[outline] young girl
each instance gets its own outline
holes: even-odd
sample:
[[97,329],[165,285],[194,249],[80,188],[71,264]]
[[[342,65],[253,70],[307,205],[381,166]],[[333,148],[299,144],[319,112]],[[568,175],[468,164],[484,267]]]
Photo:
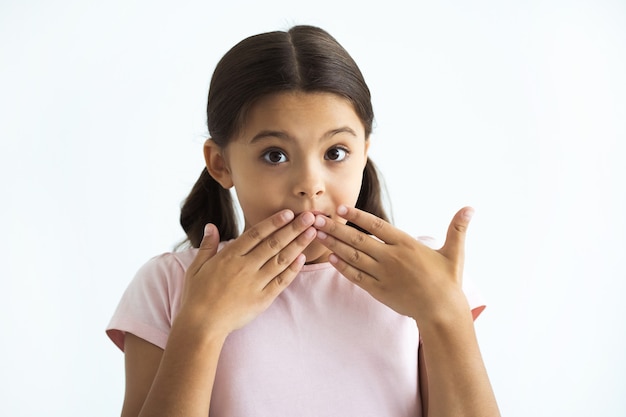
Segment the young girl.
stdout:
[[[206,166],[182,208],[181,222],[192,248],[158,256],[142,267],[125,293],[106,332],[125,353],[126,385],[122,416],[408,416],[495,416],[499,414],[474,334],[473,319],[484,309],[462,285],[464,238],[473,209],[464,207],[452,219],[444,246],[437,251],[388,224],[382,207],[376,169],[367,156],[373,116],[369,89],[352,57],[327,33],[315,27],[297,26],[286,32],[271,32],[247,38],[232,48],[217,65],[210,86],[207,110],[210,138],[204,146]],[[229,189],[234,188],[246,223],[240,237]]]

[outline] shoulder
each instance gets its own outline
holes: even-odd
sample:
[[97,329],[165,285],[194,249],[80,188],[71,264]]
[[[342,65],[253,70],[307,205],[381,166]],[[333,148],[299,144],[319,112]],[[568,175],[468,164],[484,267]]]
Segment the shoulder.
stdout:
[[136,279],[140,280],[153,279],[156,277],[166,278],[170,277],[171,278],[183,276],[197,253],[197,249],[193,248],[177,252],[166,252],[151,258],[140,267],[136,275]]
[[147,261],[144,267],[156,267],[173,269],[186,270],[193,260],[198,250],[197,248],[189,248],[181,251],[165,252],[160,254]]
[[126,333],[131,333],[163,349],[167,340],[172,320],[178,308],[184,282],[185,273],[195,256],[197,249],[189,249],[184,251],[163,253],[150,259],[140,267],[126,289],[107,328],[107,333],[112,340],[120,349],[124,350],[124,342]]

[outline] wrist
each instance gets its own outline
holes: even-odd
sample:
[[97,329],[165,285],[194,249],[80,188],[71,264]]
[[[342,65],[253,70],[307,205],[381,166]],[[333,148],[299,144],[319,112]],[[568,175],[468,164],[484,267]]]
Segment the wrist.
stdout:
[[413,317],[415,319],[421,335],[438,334],[454,333],[464,328],[473,328],[473,319],[470,307],[464,294],[460,292],[451,296],[447,302],[440,302],[430,308],[424,313]]
[[178,338],[182,338],[197,344],[208,344],[213,345],[216,343],[222,345],[227,337],[231,332],[214,320],[207,319],[204,315],[195,313],[182,308],[173,321],[170,334],[170,338],[173,336]]

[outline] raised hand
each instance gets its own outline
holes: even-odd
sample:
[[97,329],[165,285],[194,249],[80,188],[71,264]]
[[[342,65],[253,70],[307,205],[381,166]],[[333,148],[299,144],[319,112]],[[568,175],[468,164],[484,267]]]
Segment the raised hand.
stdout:
[[462,290],[462,279],[464,259],[464,247],[465,235],[473,210],[468,207],[461,209],[454,217],[449,227],[445,244],[440,250],[432,250],[414,238],[374,215],[355,208],[340,206],[337,211],[340,216],[370,232],[376,239],[351,227],[323,216],[317,216],[314,226],[318,229],[317,238],[333,252],[329,257],[329,261],[345,276],[380,301],[401,314],[412,317],[419,323],[453,319],[455,314],[469,314],[469,308]]
[[316,231],[312,226],[315,219],[312,213],[306,211],[294,219],[293,211],[284,210],[250,228],[218,253],[219,236],[216,227],[210,223],[207,227],[197,255],[187,271],[180,316],[200,326],[212,326],[212,329],[226,334],[245,325],[267,308],[283,289],[291,283],[305,262],[305,258],[302,252],[316,236]]

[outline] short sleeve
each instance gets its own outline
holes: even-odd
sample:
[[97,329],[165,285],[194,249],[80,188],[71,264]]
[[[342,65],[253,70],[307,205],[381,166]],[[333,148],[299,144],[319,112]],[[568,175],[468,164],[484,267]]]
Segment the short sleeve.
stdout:
[[164,349],[170,330],[173,318],[178,308],[184,280],[184,269],[177,257],[171,253],[166,253],[151,259],[140,268],[124,293],[106,329],[106,333],[115,344],[123,351],[125,334],[129,332],[159,347]]
[[[463,278],[462,288],[468,302],[474,321],[481,314],[486,307],[486,304],[478,289],[469,276],[465,275]],[[434,238],[426,236],[421,236],[416,239],[425,245],[433,249],[438,249],[437,241]]]

